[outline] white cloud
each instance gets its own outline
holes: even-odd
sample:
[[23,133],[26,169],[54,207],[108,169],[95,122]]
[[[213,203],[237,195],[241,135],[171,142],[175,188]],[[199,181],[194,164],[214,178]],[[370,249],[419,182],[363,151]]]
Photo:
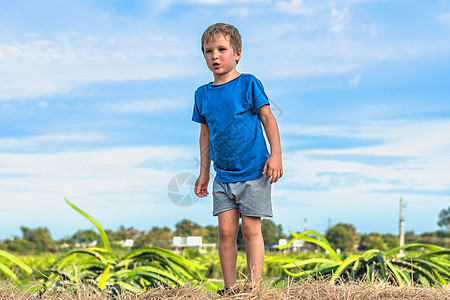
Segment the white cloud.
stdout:
[[155,112],[168,111],[181,110],[186,106],[187,102],[181,99],[158,99],[156,100],[145,100],[123,101],[111,103],[98,104],[104,110],[111,112],[120,113],[151,113]]
[[[389,146],[375,146],[362,148],[358,151],[368,150],[363,154],[399,155],[404,156],[417,155],[421,155],[432,152],[442,147],[450,146],[450,121],[445,120],[427,121],[421,121],[417,120],[405,121],[391,120],[389,121],[372,122],[355,126],[304,126],[296,124],[290,125],[286,125],[281,128],[283,134],[298,135],[340,137],[364,139],[372,139],[389,142]],[[393,153],[389,153],[388,147],[393,150],[393,146],[399,144],[405,145],[403,150],[397,150]],[[398,148],[403,147],[399,145]]]
[[240,17],[248,17],[250,14],[251,10],[247,7],[241,7],[237,9],[234,9],[230,11],[232,15],[236,15]]
[[370,26],[369,32],[369,36],[372,38],[374,38],[378,37],[379,33],[379,25],[378,25],[375,23],[371,23]]
[[450,25],[450,13],[447,13],[443,14],[437,17],[437,20],[441,23],[448,25]]
[[[341,149],[320,149],[294,152],[286,156],[286,171],[291,170],[291,176],[285,180],[317,188],[321,187],[333,190],[343,188],[348,188],[362,192],[395,189],[435,191],[449,190],[447,175],[450,171],[450,158],[448,154],[450,150],[450,121],[405,121],[403,122],[391,122],[374,126],[365,126],[356,128],[322,127],[301,127],[300,136],[304,134],[322,136],[365,138],[376,139],[380,141],[380,145],[345,148]],[[387,165],[376,162],[384,157],[394,158],[392,162]],[[371,159],[371,163],[359,161],[360,156]],[[288,132],[293,132],[293,128],[287,128]],[[344,155],[346,159],[339,159]]]
[[[127,148],[116,148],[92,151],[39,154],[25,154],[0,153],[0,174],[2,181],[0,189],[0,197],[3,208],[20,208],[25,209],[34,203],[40,206],[51,206],[55,199],[62,199],[65,195],[85,201],[90,200],[104,203],[110,198],[134,196],[135,201],[156,201],[163,197],[167,198],[166,189],[169,180],[180,171],[173,162],[181,160],[191,161],[192,149],[180,147],[129,147]],[[145,163],[152,160],[151,164]]]
[[348,81],[349,85],[356,86],[359,84],[360,80],[360,74],[358,74],[356,75]]
[[2,228],[8,226],[0,234],[7,235],[22,226],[48,226],[55,235],[72,234],[77,228],[93,226],[64,204],[64,196],[95,217],[107,228],[116,228],[121,224],[128,224],[146,229],[152,226],[172,225],[179,220],[179,216],[188,213],[193,216],[201,210],[206,218],[210,216],[208,201],[204,201],[192,208],[178,208],[170,201],[167,194],[167,187],[170,180],[180,172],[197,172],[197,167],[195,170],[185,169],[185,165],[195,166],[192,156],[196,151],[190,148],[179,146],[170,147],[157,146],[153,147],[132,147],[114,148],[91,151],[34,154],[0,153],[0,195]]
[[18,138],[0,138],[0,149],[4,150],[19,149],[36,149],[37,147],[47,143],[50,144],[61,142],[88,142],[101,141],[106,139],[106,137],[102,135],[98,134],[82,134],[62,135],[58,135],[55,134],[51,135],[41,135],[28,137]]
[[387,2],[392,0],[346,0],[346,2],[353,3],[362,3],[377,2]]
[[[16,34],[5,32],[0,39],[0,99],[33,98],[54,93],[68,93],[76,85],[94,81],[112,81],[175,77],[200,76],[205,68],[198,50],[198,40],[202,30],[195,31],[208,20],[208,13],[192,22],[192,33],[186,33],[186,20],[150,26],[127,19],[121,20],[129,30],[125,34],[113,25],[108,33],[88,33],[69,29],[45,36],[34,32]],[[381,62],[418,60],[449,52],[450,46],[447,40],[390,39],[387,32],[381,32],[378,25],[360,23],[350,26],[351,14],[356,12],[350,4],[348,8],[336,1],[317,2],[299,1],[246,1],[247,6],[237,5],[241,1],[198,1],[188,2],[192,4],[205,4],[200,9],[213,13],[215,8],[214,4],[232,4],[220,16],[234,16],[238,13],[247,18],[242,24],[243,32],[253,30],[252,35],[244,35],[244,55],[239,68],[249,67],[252,72],[274,77],[307,76],[356,73],[362,68]],[[305,14],[305,18],[279,18],[280,13]],[[116,24],[114,20],[102,12],[101,19],[105,24]],[[269,22],[264,20],[264,13],[274,18]],[[89,16],[94,16],[99,12],[89,11]],[[173,0],[166,5],[181,3]],[[73,29],[79,28],[73,24]]]
[[186,5],[186,4],[193,5],[208,5],[212,6],[217,5],[226,5],[234,3],[240,4],[253,3],[267,4],[270,3],[270,0],[159,0],[155,1],[156,8],[160,11],[164,11],[168,10],[171,6],[174,6],[181,3],[181,4]]
[[[341,34],[330,34],[329,23],[319,25],[316,20],[304,27],[302,22],[295,20],[287,20],[278,26],[262,24],[258,32],[264,32],[264,35],[253,35],[253,39],[246,44],[240,67],[243,71],[250,64],[252,72],[278,78],[306,76],[338,75],[358,71],[366,67],[370,67],[380,63],[390,62],[403,63],[420,60],[424,58],[446,53],[450,50],[450,45],[446,39],[430,41],[396,39],[387,41],[385,37],[381,38],[379,32],[377,38],[368,38],[373,30],[371,26],[366,26],[362,32],[353,28]],[[267,45],[277,45],[268,47]]]
[[306,6],[303,2],[303,0],[293,0],[289,1],[277,1],[275,5],[278,10],[283,13],[297,15],[310,15],[315,13],[314,9],[310,7],[306,7]]
[[[395,128],[398,128],[398,123],[392,122],[388,124],[381,122],[372,122],[364,124],[360,124],[357,126],[314,126],[294,124],[285,124],[280,129],[283,134],[292,135],[298,135],[328,137],[339,137],[365,139],[383,139],[388,138],[394,139],[403,133],[396,132]],[[384,131],[390,125],[394,125],[390,128],[393,130]]]
[[331,18],[330,31],[338,32],[343,30],[345,26],[349,23],[350,19],[350,13],[348,8],[346,8],[342,10],[338,10],[334,7],[331,11]]
[[171,2],[177,2],[195,4],[220,4],[239,3],[267,3],[271,1],[269,0],[186,0],[168,0]]
[[[184,39],[180,36],[165,34],[156,35],[152,34],[136,35],[128,37],[101,36],[78,32],[63,32],[45,40],[36,37],[30,41],[22,41],[18,38],[13,42],[0,44],[0,99],[6,99],[36,97],[53,93],[66,93],[74,86],[80,83],[95,81],[110,81],[172,77],[181,76],[188,73],[192,76],[198,68],[193,68],[194,62],[190,58],[195,57],[197,48],[193,41]],[[177,47],[183,39],[183,49]]]

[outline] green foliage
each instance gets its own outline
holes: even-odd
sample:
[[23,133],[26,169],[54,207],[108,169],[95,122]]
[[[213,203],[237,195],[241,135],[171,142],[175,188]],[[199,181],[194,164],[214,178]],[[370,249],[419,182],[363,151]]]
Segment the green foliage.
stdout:
[[384,241],[386,244],[387,245],[387,249],[392,249],[398,246],[399,244],[399,239],[397,235],[389,234],[383,234],[382,236]]
[[184,219],[174,225],[176,228],[175,235],[180,236],[201,236],[203,237],[208,235],[207,229],[203,227],[196,223],[186,219]]
[[78,230],[72,237],[72,242],[78,244],[89,244],[100,240],[100,235],[96,232],[93,230]]
[[[273,261],[284,262],[283,269],[286,274],[279,279],[282,280],[287,276],[291,276],[298,280],[304,280],[310,277],[330,277],[330,281],[334,282],[338,280],[367,280],[371,282],[378,280],[384,280],[397,285],[411,285],[417,283],[425,285],[446,285],[450,279],[450,250],[435,245],[423,244],[411,244],[395,248],[386,252],[376,249],[371,249],[359,254],[352,255],[343,259],[332,249],[328,240],[315,231],[307,231],[299,234],[292,233],[293,239],[285,246],[279,248],[284,249],[296,239],[301,239],[318,245],[328,252],[328,257],[324,259],[318,258],[303,260],[299,260],[283,257],[269,257],[266,261]],[[418,254],[405,257],[395,257],[402,249],[407,250],[419,250]]]
[[218,243],[218,226],[216,225],[208,225],[204,228],[206,228],[208,232],[208,234],[206,238],[206,242],[209,243]]
[[358,240],[358,236],[357,236],[355,227],[353,225],[344,223],[338,223],[338,224],[328,229],[325,235],[327,239],[334,249],[339,249],[345,251],[352,251],[354,248]]
[[[11,262],[27,273],[30,274],[33,272],[32,269],[19,258],[5,251],[1,250],[0,251],[0,257],[1,257]],[[0,274],[2,274],[8,278],[12,280],[17,284],[21,284],[20,283],[17,276],[10,267],[0,262]]]
[[23,226],[21,228],[22,234],[22,238],[16,237],[3,241],[3,242],[0,248],[4,250],[9,252],[13,252],[17,254],[27,254],[36,253],[53,252],[53,253],[57,251],[57,244],[52,238],[48,229],[44,227],[38,227],[33,229]]
[[417,239],[419,243],[424,243],[435,244],[446,248],[450,248],[450,231],[446,231],[442,230],[441,231],[431,232],[426,232],[421,234]]
[[3,249],[9,252],[13,252],[17,254],[26,254],[35,253],[36,251],[36,246],[33,242],[26,240],[18,238],[13,238],[11,239],[3,242],[4,246]]
[[450,248],[450,232],[441,230],[442,231],[431,232],[427,232],[423,233],[420,235],[415,235],[413,231],[407,231],[405,234],[405,243],[407,244],[416,243],[420,243],[433,244],[446,248]]
[[237,243],[238,252],[239,251],[245,251],[246,248],[242,230],[242,225],[241,222],[238,226]]
[[141,232],[135,240],[134,249],[144,248],[149,246],[170,249],[171,245],[171,241],[173,236],[172,230],[168,227],[154,227],[147,232]]
[[437,223],[438,223],[439,226],[444,228],[446,231],[450,231],[450,205],[448,209],[442,209],[438,217],[439,218]]
[[[91,285],[101,290],[109,287],[116,295],[126,291],[137,293],[143,292],[147,287],[168,286],[179,286],[191,281],[206,282],[206,279],[195,264],[167,250],[159,248],[146,248],[135,250],[124,255],[119,254],[112,251],[105,231],[99,223],[86,213],[67,200],[68,204],[94,224],[99,231],[104,248],[73,249],[59,256],[45,273],[45,278],[43,284],[43,293],[53,291],[59,287],[70,287],[75,289],[80,288],[80,283]],[[75,266],[72,262],[75,257],[80,257],[83,261]]]
[[38,253],[43,252],[54,252],[57,250],[57,246],[51,236],[50,232],[48,228],[42,227],[38,227],[33,229],[23,226],[20,228],[23,236],[23,240],[29,241],[35,245],[35,249]]
[[18,258],[28,266],[32,267],[33,273],[30,273],[23,269],[19,267],[13,262],[9,260],[4,257],[0,256],[0,264],[3,264],[12,270],[13,270],[16,275],[20,281],[20,286],[28,286],[30,282],[30,284],[34,284],[35,280],[33,279],[42,275],[42,270],[48,269],[59,255],[54,253],[47,252],[47,253],[32,254],[20,255],[16,255],[17,259]]
[[100,234],[101,239],[105,248],[107,251],[111,251],[111,249],[109,241],[104,229],[103,228],[98,222],[86,213],[77,207],[69,201],[66,199],[65,199],[68,204],[75,210],[88,219],[91,223],[95,225],[95,226],[98,230]]
[[363,250],[368,250],[373,248],[381,250],[386,250],[388,249],[388,245],[380,234],[376,233],[369,233],[371,234],[361,236],[360,245],[360,249]]

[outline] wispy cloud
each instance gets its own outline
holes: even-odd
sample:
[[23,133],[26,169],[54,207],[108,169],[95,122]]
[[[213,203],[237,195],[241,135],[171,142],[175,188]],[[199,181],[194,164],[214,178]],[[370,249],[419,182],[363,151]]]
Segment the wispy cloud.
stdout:
[[[337,188],[348,187],[361,191],[377,191],[391,189],[401,189],[437,191],[448,191],[449,185],[445,174],[449,173],[450,159],[447,154],[450,149],[450,121],[411,121],[413,122],[388,123],[383,126],[355,128],[351,131],[347,128],[332,127],[322,128],[303,128],[303,133],[326,136],[338,136],[377,139],[380,145],[370,146],[352,147],[337,149],[323,149],[296,151],[288,155],[287,164],[288,168],[299,172],[292,172],[292,176],[287,180],[318,189],[326,188],[332,190]],[[389,158],[389,165],[382,162],[384,157]],[[370,163],[366,161],[372,156]]]
[[342,10],[340,10],[333,8],[331,11],[331,19],[330,30],[336,32],[342,31],[346,25],[346,24],[350,22],[350,17],[351,15],[348,8],[346,8]]
[[74,142],[81,143],[98,142],[106,139],[104,135],[87,133],[88,134],[83,134],[59,135],[55,134],[47,135],[43,135],[24,137],[4,138],[0,138],[0,151],[9,151],[13,150],[20,151],[26,151],[26,152],[39,149],[45,145],[48,147],[60,143]]
[[264,4],[269,4],[272,0],[156,0],[155,4],[159,11],[165,11],[178,4],[189,5],[204,5],[211,6],[228,5],[236,3],[239,4],[255,3]]
[[[18,207],[27,208],[31,202],[42,206],[49,205],[56,199],[68,195],[84,200],[96,198],[98,204],[114,198],[118,195],[123,198],[125,194],[140,194],[139,201],[156,201],[166,199],[164,195],[165,189],[160,187],[167,186],[170,178],[180,171],[172,162],[179,160],[192,160],[186,148],[180,147],[127,147],[92,151],[43,154],[15,154],[0,153],[2,184],[0,190],[2,197],[2,206],[6,208],[11,207]],[[149,167],[144,163],[149,160],[159,161],[158,167]],[[106,196],[97,196],[102,193]]]
[[155,100],[147,100],[117,101],[113,103],[103,103],[99,104],[100,108],[109,112],[129,114],[127,113],[152,113],[156,112],[169,111],[180,110],[185,108],[187,102],[182,99],[159,99]]
[[[70,30],[55,30],[51,35],[27,31],[16,33],[7,31],[0,38],[0,99],[31,98],[55,93],[64,94],[79,84],[95,81],[113,81],[175,77],[191,77],[202,73],[202,58],[198,50],[198,40],[202,30],[186,32],[182,28],[189,22],[202,27],[209,23],[208,14],[202,14],[194,21],[188,18],[174,25],[149,24],[125,18],[122,22],[130,29],[127,33],[115,34],[121,27],[113,17],[101,11],[90,11],[93,20],[97,14],[105,24],[112,24],[109,30],[86,32],[75,26]],[[432,40],[392,38],[374,19],[367,23],[351,16],[354,12],[351,2],[328,1],[319,3],[307,1],[246,1],[246,7],[236,4],[241,1],[193,1],[187,3],[192,5],[192,13],[217,5],[227,6],[221,16],[232,18],[238,14],[247,18],[249,26],[244,26],[244,31],[251,32],[251,36],[244,36],[245,51],[241,66],[250,68],[253,72],[275,77],[338,75],[353,72],[380,62],[407,61],[430,57],[450,51],[450,44],[446,39]],[[271,11],[260,9],[262,4],[272,7]],[[168,1],[169,8],[182,2]],[[304,14],[304,18],[298,18],[286,14]],[[445,21],[445,14],[440,19]]]
[[303,2],[303,0],[293,0],[289,1],[277,1],[275,4],[276,7],[280,12],[289,14],[298,15],[307,15],[314,14],[315,10],[311,7],[306,6]]
[[450,13],[444,13],[446,14],[442,14],[437,17],[437,20],[442,23],[448,25],[450,25]]
[[188,51],[182,50],[176,45],[181,43],[182,37],[168,34],[161,35],[147,34],[128,37],[101,36],[80,32],[62,32],[49,39],[43,39],[38,36],[27,38],[32,40],[24,41],[10,37],[14,42],[0,44],[0,76],[1,80],[0,89],[0,99],[36,97],[52,93],[63,93],[79,83],[108,80],[112,81],[138,79],[161,78],[169,76],[178,76],[188,69],[192,75],[194,68],[190,67],[190,62],[187,58],[194,55],[196,47],[192,44]]
[[[12,232],[17,230],[21,225],[32,226],[50,226],[55,235],[71,234],[79,227],[89,225],[63,204],[65,196],[101,220],[103,225],[110,228],[115,228],[120,224],[127,224],[148,228],[149,224],[157,225],[164,217],[166,221],[173,219],[173,225],[181,212],[174,216],[168,215],[168,208],[176,212],[176,206],[171,203],[167,195],[167,186],[172,177],[185,170],[182,166],[189,162],[194,166],[192,157],[193,149],[180,146],[162,147],[129,147],[77,152],[64,152],[44,154],[14,153],[0,153],[0,174],[1,182],[0,189],[1,203],[0,218],[3,222],[1,228],[6,227]],[[198,211],[203,206],[199,204],[194,208]],[[14,219],[9,219],[12,214]]]
[[[374,28],[379,28],[372,23],[355,30],[356,24],[335,23],[339,32],[329,30],[334,26],[330,18],[326,23],[320,17],[321,23],[313,20],[314,28],[306,26],[299,20],[287,20],[283,22],[284,31],[265,24],[259,31],[264,32],[264,36],[257,36],[246,46],[241,66],[251,65],[255,72],[264,74],[269,69],[267,76],[279,77],[284,76],[319,76],[347,74],[351,72],[359,72],[376,64],[389,62],[404,63],[421,60],[438,55],[444,55],[450,51],[450,42],[442,39],[431,42],[419,39],[391,39],[388,32],[374,32]],[[261,51],[268,43],[278,45],[267,51]],[[346,32],[346,27],[353,28]],[[270,67],[263,62],[270,62]]]
[[348,81],[349,85],[356,86],[358,85],[360,81],[360,76],[361,78],[360,74],[358,74],[356,75]]
[[[283,133],[293,135],[312,135],[317,136],[352,137],[362,139],[373,139],[381,141],[389,142],[389,146],[374,146],[361,148],[358,153],[366,152],[363,154],[404,155],[420,155],[436,151],[442,147],[450,146],[450,121],[446,120],[428,120],[424,121],[414,120],[392,120],[386,121],[373,122],[356,126],[304,126],[297,124],[283,126],[281,129]],[[405,146],[401,151],[402,146],[394,147],[392,146],[399,142]],[[389,153],[388,149],[392,149],[393,153]]]

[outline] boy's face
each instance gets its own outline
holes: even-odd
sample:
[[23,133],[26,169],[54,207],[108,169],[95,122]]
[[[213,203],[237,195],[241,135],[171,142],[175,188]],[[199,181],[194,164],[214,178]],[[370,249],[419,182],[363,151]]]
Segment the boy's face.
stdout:
[[223,36],[219,36],[214,39],[207,42],[204,46],[204,56],[208,67],[213,73],[215,77],[220,76],[218,77],[225,76],[235,72],[236,65],[241,56],[240,50],[236,54],[235,52],[227,39]]

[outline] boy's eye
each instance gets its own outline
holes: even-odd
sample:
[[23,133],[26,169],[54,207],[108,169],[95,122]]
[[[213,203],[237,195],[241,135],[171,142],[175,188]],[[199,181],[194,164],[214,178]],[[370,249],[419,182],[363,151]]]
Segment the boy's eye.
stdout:
[[213,51],[211,50],[206,50],[205,53],[211,53]]
[[219,48],[220,51],[225,51],[227,49],[225,48]]

